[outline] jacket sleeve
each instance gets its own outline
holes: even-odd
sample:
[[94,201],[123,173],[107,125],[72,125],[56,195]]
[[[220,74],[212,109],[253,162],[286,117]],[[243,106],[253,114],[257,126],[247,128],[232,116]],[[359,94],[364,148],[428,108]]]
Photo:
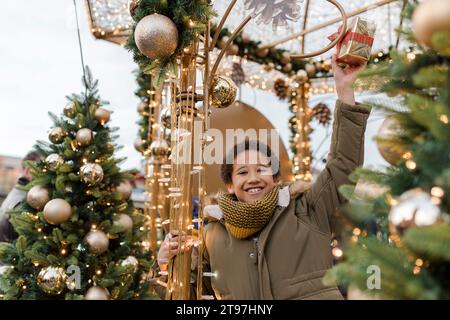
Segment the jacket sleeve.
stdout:
[[349,183],[348,177],[355,169],[363,164],[364,158],[364,136],[367,122],[370,112],[370,108],[359,104],[351,106],[337,100],[334,116],[333,130],[330,149],[325,169],[320,173],[311,189],[298,198],[296,202],[296,215],[300,218],[306,219],[317,227],[321,231],[329,234],[333,231],[332,228],[337,209],[345,202],[345,198],[339,193],[338,188],[344,184]]

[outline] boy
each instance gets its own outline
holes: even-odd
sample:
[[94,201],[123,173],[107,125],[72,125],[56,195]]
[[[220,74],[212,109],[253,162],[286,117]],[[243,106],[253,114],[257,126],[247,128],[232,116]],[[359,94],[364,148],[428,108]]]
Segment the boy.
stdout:
[[[247,141],[233,149],[232,164],[223,164],[221,172],[229,193],[219,196],[218,205],[205,208],[205,214],[211,222],[205,228],[205,240],[204,270],[214,272],[217,276],[204,279],[206,291],[220,299],[343,299],[337,287],[327,287],[322,284],[322,279],[326,271],[332,267],[333,261],[330,248],[333,222],[336,210],[344,203],[344,199],[338,192],[338,187],[348,182],[348,175],[357,167],[363,165],[364,143],[364,133],[370,110],[355,103],[353,86],[357,73],[366,66],[340,68],[333,57],[332,63],[338,98],[336,105],[331,146],[326,167],[309,190],[298,194],[289,191],[289,187],[281,188],[278,185],[279,172],[273,171],[274,161],[278,161],[269,148],[259,142],[251,143]],[[166,269],[168,260],[178,252],[178,235],[175,231],[164,242],[158,255],[158,262],[161,269]],[[249,160],[257,159],[256,163]]]

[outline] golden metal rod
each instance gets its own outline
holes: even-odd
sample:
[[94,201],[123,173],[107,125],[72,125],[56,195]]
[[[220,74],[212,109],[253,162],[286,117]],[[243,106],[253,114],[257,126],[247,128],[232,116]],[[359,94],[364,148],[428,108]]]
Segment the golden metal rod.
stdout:
[[[303,22],[302,31],[306,29],[307,22],[309,13],[309,9],[310,1],[308,0],[306,0],[305,7],[305,11],[304,18]],[[301,39],[301,53],[304,53],[305,45],[305,39],[306,35],[303,35]]]
[[226,21],[234,6],[237,1],[238,0],[232,0],[224,14],[219,24],[215,33],[212,41],[210,47],[211,52],[214,48],[218,40],[220,33],[221,32]]
[[210,73],[210,77],[209,81],[208,86],[211,86],[214,76],[217,70],[222,59],[226,52],[226,51],[233,41],[251,19],[251,16],[247,16],[241,23],[234,31],[233,33],[226,43],[224,47],[220,52]]
[[346,32],[347,24],[347,17],[344,9],[340,3],[336,0],[326,0],[338,8],[339,11],[341,15],[341,19],[343,22],[338,37],[329,44],[326,47],[316,51],[307,54],[303,53],[291,55],[291,59],[302,59],[319,55],[326,52],[335,46],[344,36]]
[[[333,24],[342,20],[342,16],[323,23],[317,25],[313,27],[306,30],[303,30],[297,33],[295,33],[287,37],[278,40],[263,46],[259,49],[271,48],[289,41],[301,36],[318,30]],[[347,14],[347,19],[357,15],[377,8],[392,2],[398,1],[400,0],[383,0],[373,4],[367,5],[358,9]]]

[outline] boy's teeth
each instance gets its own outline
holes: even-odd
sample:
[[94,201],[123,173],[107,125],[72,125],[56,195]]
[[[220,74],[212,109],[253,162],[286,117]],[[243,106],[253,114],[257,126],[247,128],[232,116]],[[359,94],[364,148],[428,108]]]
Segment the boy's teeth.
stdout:
[[253,189],[249,189],[248,192],[251,193],[255,193],[260,191],[262,189],[260,188],[251,188]]

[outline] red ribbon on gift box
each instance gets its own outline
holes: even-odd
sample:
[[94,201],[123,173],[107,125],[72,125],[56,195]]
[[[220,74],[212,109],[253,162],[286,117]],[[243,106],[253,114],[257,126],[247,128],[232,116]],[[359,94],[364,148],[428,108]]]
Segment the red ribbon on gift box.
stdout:
[[[353,32],[349,30],[341,41],[342,44],[345,44],[352,40],[372,46],[374,41],[374,38],[360,33]],[[335,40],[339,35],[340,31],[342,27],[339,27],[339,31],[329,36],[328,39],[331,41]]]

